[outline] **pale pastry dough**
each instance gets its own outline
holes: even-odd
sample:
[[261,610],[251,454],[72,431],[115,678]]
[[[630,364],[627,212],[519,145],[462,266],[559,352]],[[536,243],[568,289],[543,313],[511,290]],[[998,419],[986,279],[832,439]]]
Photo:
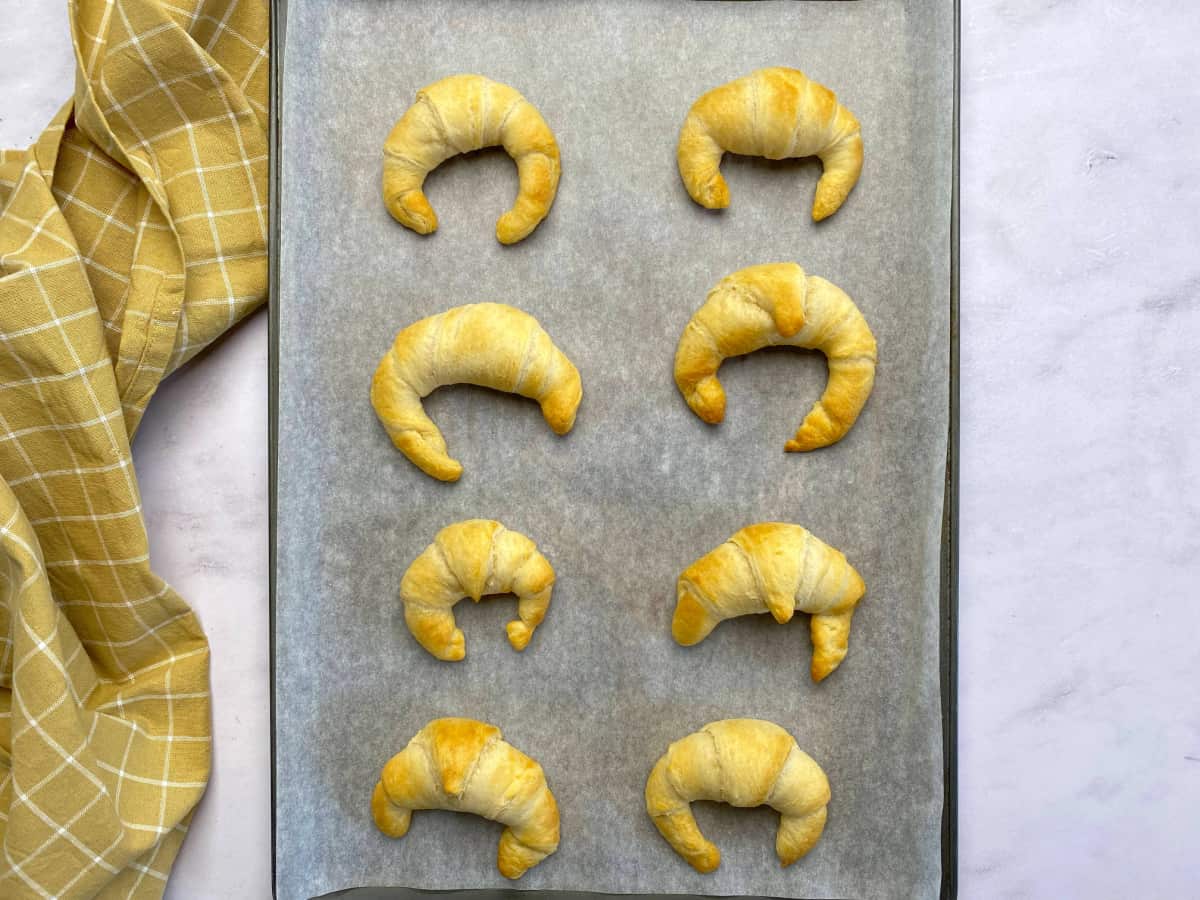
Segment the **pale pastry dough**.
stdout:
[[483,596],[510,593],[518,595],[518,618],[505,626],[510,644],[516,651],[524,650],[548,609],[555,577],[553,569],[531,539],[492,520],[472,519],[444,527],[432,542],[411,564],[402,578],[400,589],[407,626],[420,644],[437,658],[448,661],[459,661],[466,655],[464,634],[456,625],[452,607],[467,596],[478,603]]
[[783,866],[788,866],[809,852],[823,833],[831,791],[825,773],[811,757],[801,751],[790,734],[775,723],[754,719],[731,719],[709,723],[699,731],[673,743],[654,766],[645,788],[646,809],[661,834],[688,863],[701,873],[712,872],[720,863],[720,851],[702,835],[689,806],[695,799],[724,802],[737,807],[769,806],[781,813],[776,842],[776,852]]
[[706,208],[717,209],[729,206],[729,189],[718,168],[724,152],[778,159],[818,156],[824,165],[812,209],[813,220],[822,220],[837,211],[857,181],[862,168],[863,148],[859,123],[851,112],[839,103],[834,93],[795,69],[779,67],[759,70],[706,92],[692,105],[681,131],[677,151],[678,168],[691,198]]
[[513,244],[528,236],[547,215],[554,200],[560,175],[560,159],[555,137],[537,109],[512,87],[472,73],[447,77],[419,90],[415,101],[391,131],[384,146],[383,195],[389,212],[403,225],[423,235],[437,229],[437,217],[421,188],[428,173],[453,155],[501,145],[518,166],[519,190],[514,206],[497,220],[496,237],[503,244]]
[[372,795],[371,808],[376,826],[387,836],[400,839],[408,831],[413,810],[442,809],[475,814],[506,825],[499,842],[497,864],[504,877],[515,879],[556,851],[559,841],[559,812],[540,765],[503,740],[499,727],[465,718],[444,718],[429,722],[385,767]]
[[462,474],[462,465],[448,455],[444,437],[423,410],[421,399],[440,386],[466,382],[513,393],[538,401],[548,425],[558,434],[570,432],[583,393],[579,373],[531,315],[510,306],[490,302],[457,307],[419,321],[401,330],[377,367],[371,386],[371,403],[395,446],[428,475],[443,481],[456,481]]
[[855,422],[873,388],[877,352],[876,341],[864,317],[849,296],[827,280],[806,274],[795,262],[751,266],[730,274],[715,286],[684,329],[676,351],[674,370],[676,384],[691,408],[704,421],[714,425],[725,418],[725,394],[716,374],[723,360],[770,346],[788,346],[821,350],[827,357],[829,376],[825,391],[806,417],[793,438],[785,444],[786,451],[806,451],[829,445],[841,439]]
[[723,620],[742,615],[770,612],[778,623],[788,623],[796,609],[811,614],[810,632],[814,650],[811,666],[812,679],[820,682],[837,668],[847,653],[852,615],[867,586],[841,552],[825,544],[799,525],[767,522],[748,526],[686,568],[677,581],[677,602],[671,630],[676,641],[688,647],[701,641]]

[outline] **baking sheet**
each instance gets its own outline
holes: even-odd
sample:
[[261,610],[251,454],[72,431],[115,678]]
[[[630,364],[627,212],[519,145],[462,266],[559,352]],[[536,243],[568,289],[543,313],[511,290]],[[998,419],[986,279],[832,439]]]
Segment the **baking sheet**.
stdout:
[[[277,896],[291,900],[360,885],[815,897],[933,897],[941,884],[943,768],[939,610],[949,374],[954,5],[950,2],[560,3],[290,0],[284,65],[277,357],[275,684]],[[671,365],[679,332],[717,279],[750,263],[791,260],[845,288],[868,317],[880,345],[877,386],[858,424],[839,445],[811,454],[784,454],[781,448],[825,383],[820,355],[780,349],[726,362],[720,373],[729,395],[728,421],[713,429],[692,415],[672,384]],[[480,299],[507,302],[533,313],[583,373],[584,399],[572,434],[553,436],[533,402],[468,386],[442,388],[425,402],[466,471],[458,485],[434,483],[391,447],[368,402],[369,376],[397,330],[417,318]],[[697,803],[697,819],[724,854],[718,872],[697,875],[655,832],[641,801],[646,774],[669,743],[713,719],[761,716],[786,726],[827,772],[834,792],[826,832],[808,857],[784,871],[774,856],[775,813]],[[541,109],[561,144],[563,179],[550,218],[515,247],[496,244],[493,225],[516,191],[515,167],[500,150],[447,161],[426,185],[441,226],[424,239],[393,222],[379,199],[380,151],[387,132],[423,84],[467,70],[513,84]],[[689,105],[704,90],[764,65],[795,65],[834,89],[862,121],[867,156],[861,181],[839,213],[817,226],[808,218],[819,163],[725,158],[732,208],[712,214],[689,201],[674,166],[675,136]],[[561,850],[512,885],[494,869],[500,825],[446,812],[417,812],[409,836],[393,842],[374,830],[367,803],[381,766],[429,719],[449,714],[486,719],[543,765],[562,812]],[[696,648],[677,647],[669,633],[677,573],[743,525],[764,520],[796,521],[845,552],[868,584],[842,668],[820,686],[809,681],[807,616],[780,627],[767,615],[728,621]],[[496,518],[534,538],[559,574],[549,614],[523,655],[503,638],[511,600],[456,606],[469,655],[457,665],[437,662],[408,635],[396,591],[401,573],[443,525],[468,517]]]

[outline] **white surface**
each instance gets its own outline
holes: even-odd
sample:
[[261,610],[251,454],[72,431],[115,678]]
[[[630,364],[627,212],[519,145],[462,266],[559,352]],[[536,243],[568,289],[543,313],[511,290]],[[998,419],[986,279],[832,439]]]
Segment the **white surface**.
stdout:
[[176,863],[165,895],[176,900],[270,897],[270,713],[269,709],[267,315],[263,309],[161,386],[141,424],[132,449],[147,519],[153,568],[196,608],[210,641],[214,739],[213,775]]
[[[1200,83],[1195,77],[1200,9],[1168,0],[1130,4],[1030,0],[965,0],[963,18],[962,179],[962,452],[960,636],[960,897],[1194,898],[1200,885],[1200,607],[1195,600],[1200,554],[1200,427],[1194,414],[1200,390],[1200,170]],[[266,326],[262,314],[166,384],[152,403],[134,448],[156,568],[199,610],[212,643],[216,742],[214,778],[180,856],[167,895],[177,899],[269,897],[269,788],[267,658]],[[28,144],[72,88],[63,6],[0,0],[0,145]]]
[[1196,77],[1200,7],[1176,2],[1110,3],[966,0],[963,19],[961,302],[960,813],[960,873],[963,897],[1195,898],[1200,895],[1200,612],[1196,599],[1200,556],[1200,366],[1200,170],[1200,84]]

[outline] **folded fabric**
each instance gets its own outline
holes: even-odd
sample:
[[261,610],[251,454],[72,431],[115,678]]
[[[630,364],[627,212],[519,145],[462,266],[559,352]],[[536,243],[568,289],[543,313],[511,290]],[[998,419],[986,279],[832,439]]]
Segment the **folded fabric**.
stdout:
[[266,300],[268,15],[266,0],[72,0],[69,5],[77,69],[75,94],[32,148],[0,154],[0,842],[0,897],[159,897],[210,771],[209,646],[197,618],[182,599],[153,573],[129,442],[159,382]]

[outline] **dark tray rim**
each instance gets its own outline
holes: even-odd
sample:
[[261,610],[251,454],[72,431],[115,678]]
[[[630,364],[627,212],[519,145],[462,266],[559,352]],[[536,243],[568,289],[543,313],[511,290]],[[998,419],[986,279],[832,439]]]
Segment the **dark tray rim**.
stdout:
[[[961,0],[953,0],[954,38],[953,60],[952,171],[950,274],[950,315],[949,406],[941,562],[940,635],[941,698],[943,735],[942,877],[939,900],[956,900],[958,848],[957,679],[959,452],[960,190]],[[280,168],[279,144],[282,124],[281,81],[287,0],[270,0],[270,60],[269,287],[269,461],[269,626],[271,786],[271,853],[272,897],[276,896],[277,779],[276,760],[275,624],[277,544],[278,404],[279,267],[280,213],[279,188]],[[710,895],[607,894],[600,892],[575,892],[505,889],[435,891],[413,888],[362,888],[343,889],[323,896],[353,900],[415,900],[445,896],[467,900],[514,900],[519,895],[537,895],[544,900],[583,900],[600,897],[640,897],[667,900],[700,900]]]

